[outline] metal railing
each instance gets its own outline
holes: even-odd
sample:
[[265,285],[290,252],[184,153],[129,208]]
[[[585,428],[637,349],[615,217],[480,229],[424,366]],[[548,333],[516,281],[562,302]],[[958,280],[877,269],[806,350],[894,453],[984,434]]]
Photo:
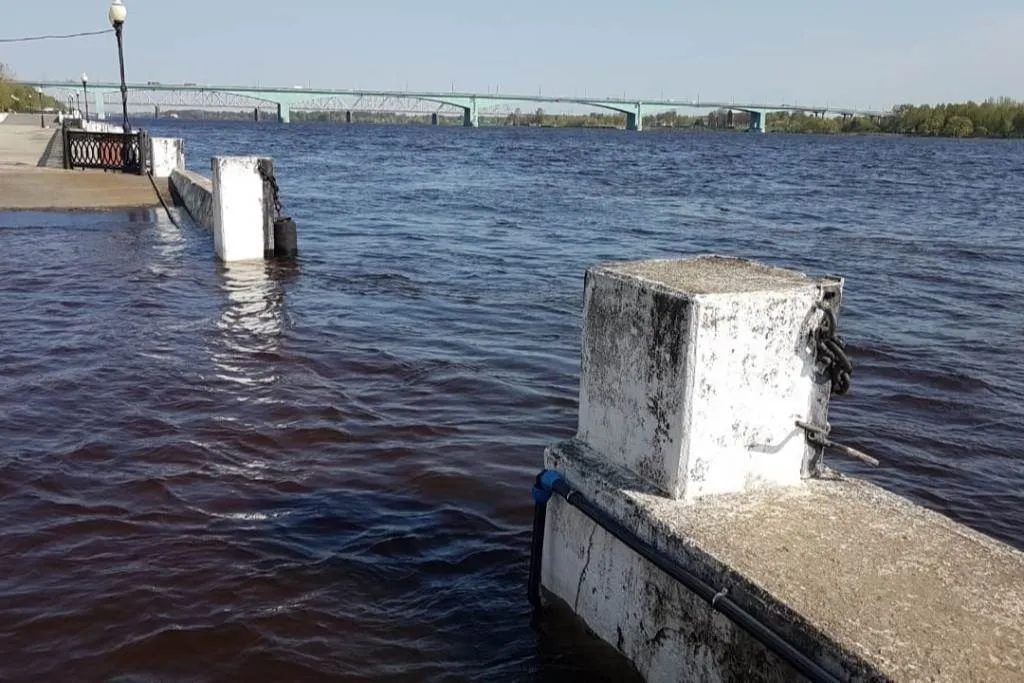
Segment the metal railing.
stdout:
[[144,175],[148,167],[147,151],[148,145],[148,136],[143,130],[126,134],[118,132],[92,132],[71,126],[65,125],[62,132],[64,147],[64,169],[96,169]]

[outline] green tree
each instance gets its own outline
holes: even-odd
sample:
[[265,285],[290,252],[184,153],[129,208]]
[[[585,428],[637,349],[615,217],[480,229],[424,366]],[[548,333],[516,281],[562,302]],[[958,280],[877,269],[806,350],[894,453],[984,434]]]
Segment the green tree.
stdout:
[[954,137],[958,138],[970,136],[974,130],[974,125],[972,121],[965,116],[958,115],[950,117],[946,122],[941,134],[948,137]]
[[1019,108],[1020,110],[1015,117],[1014,122],[1014,129],[1017,136],[1024,136],[1024,109]]
[[55,109],[63,108],[51,97],[44,95],[40,97],[39,93],[30,87],[15,82],[15,76],[6,64],[0,63],[0,112],[37,112],[41,103],[43,107]]

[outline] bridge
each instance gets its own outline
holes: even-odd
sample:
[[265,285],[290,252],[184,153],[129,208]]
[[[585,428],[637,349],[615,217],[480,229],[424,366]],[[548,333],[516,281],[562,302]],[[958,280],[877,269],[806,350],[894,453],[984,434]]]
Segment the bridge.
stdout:
[[[597,108],[625,114],[627,130],[642,131],[644,115],[665,111],[682,109],[727,110],[749,114],[749,130],[765,133],[768,114],[775,112],[800,112],[823,116],[829,113],[846,117],[882,117],[891,112],[792,104],[761,104],[695,100],[576,97],[491,93],[408,91],[266,87],[227,85],[171,84],[149,83],[127,84],[131,106],[190,106],[228,108],[256,107],[257,115],[260,107],[273,106],[278,122],[289,123],[291,110],[342,109],[350,121],[352,110],[363,110],[429,114],[436,125],[440,116],[461,115],[464,126],[478,127],[481,113],[527,104],[559,104]],[[105,118],[106,107],[120,101],[120,83],[88,83],[88,91],[94,97],[93,110],[98,118]],[[20,81],[25,85],[37,88],[63,102],[69,93],[80,93],[83,84],[73,81]]]

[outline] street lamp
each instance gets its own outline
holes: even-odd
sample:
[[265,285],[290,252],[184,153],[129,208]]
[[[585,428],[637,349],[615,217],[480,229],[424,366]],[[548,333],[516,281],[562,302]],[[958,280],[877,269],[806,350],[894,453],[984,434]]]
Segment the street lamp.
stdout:
[[129,132],[128,116],[127,111],[127,90],[125,74],[123,51],[123,26],[127,16],[127,10],[123,4],[122,0],[112,0],[108,13],[108,17],[115,30],[118,47],[118,53],[120,70],[123,118],[123,128],[125,133]]
[[122,36],[123,26],[127,16],[127,10],[123,4],[122,0],[112,0],[108,13],[109,20],[115,30],[118,50],[121,84],[123,123],[123,151],[122,164],[127,167],[129,146],[128,137],[130,130],[128,121],[127,104],[127,91],[123,53],[123,40]]
[[81,79],[82,79],[86,111],[85,109],[85,120],[87,121],[89,117],[88,106],[88,93],[87,88],[88,82],[88,78],[87,74],[83,72]]
[[43,95],[43,92],[41,88],[36,88],[38,96],[40,117],[40,122],[41,128],[46,128],[45,120],[45,116],[43,110],[43,103],[42,99]]

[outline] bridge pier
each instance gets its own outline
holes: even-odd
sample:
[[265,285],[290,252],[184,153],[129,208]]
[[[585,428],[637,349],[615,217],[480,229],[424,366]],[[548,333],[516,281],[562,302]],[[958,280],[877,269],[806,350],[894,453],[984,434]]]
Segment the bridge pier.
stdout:
[[748,111],[749,121],[749,132],[765,133],[766,131],[767,112],[759,111]]
[[288,104],[284,103],[277,103],[277,114],[278,122],[285,124],[290,123],[290,108]]
[[643,129],[643,119],[642,104],[638,101],[634,106],[635,110],[631,112],[626,112],[626,130],[641,132]]
[[431,125],[436,126],[440,125],[439,124],[439,116],[437,112],[433,112],[431,115]]
[[468,107],[464,107],[463,123],[464,127],[479,127],[479,122],[476,98],[472,98]]
[[155,119],[159,119],[161,114],[160,106],[155,104],[154,109],[154,117]]
[[260,112],[258,107],[254,107],[253,115],[253,119],[256,123],[260,122]]
[[346,124],[351,124],[353,121],[353,112],[350,110],[346,110],[345,115],[345,120]]
[[94,92],[94,107],[96,118],[97,120],[102,121],[106,119],[105,108],[104,93],[98,90]]

